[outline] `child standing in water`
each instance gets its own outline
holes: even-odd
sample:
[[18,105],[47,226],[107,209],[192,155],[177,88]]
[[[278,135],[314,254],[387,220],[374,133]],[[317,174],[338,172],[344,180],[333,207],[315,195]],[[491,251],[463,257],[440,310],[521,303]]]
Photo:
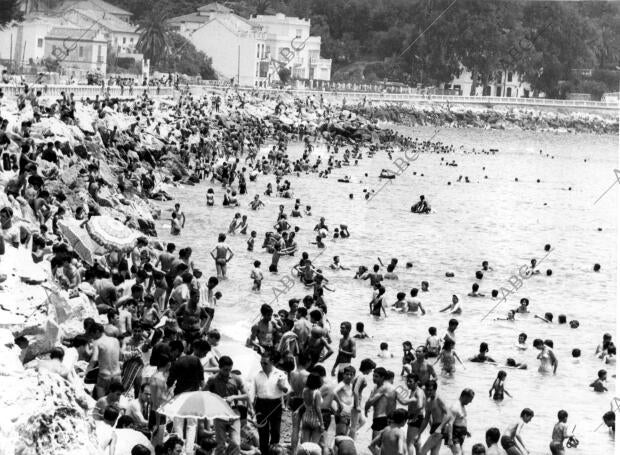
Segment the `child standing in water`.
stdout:
[[253,266],[254,264],[254,268],[252,271],[250,276],[253,280],[253,284],[252,291],[259,292],[261,288],[261,284],[263,279],[263,275],[260,269],[261,262],[259,261],[254,261]]
[[209,188],[207,191],[206,198],[207,202],[207,206],[214,206],[214,192],[212,188]]
[[236,230],[239,228],[241,215],[240,213],[235,213],[234,217],[229,226],[228,233],[231,234],[236,234]]
[[441,341],[437,335],[437,331],[436,327],[429,327],[428,331],[429,333],[429,337],[427,337],[425,345],[426,349],[426,356],[430,358],[431,357],[436,357],[439,355],[441,348]]
[[508,374],[504,371],[500,370],[489,392],[489,396],[493,398],[493,400],[498,401],[503,401],[504,397],[504,393],[512,398],[512,397],[504,387],[504,382]]
[[454,345],[455,345],[453,341],[449,339],[446,339],[442,350],[437,360],[433,365],[434,365],[438,362],[441,362],[442,368],[442,372],[448,375],[452,375],[456,372],[455,363],[455,359],[459,361],[460,364],[464,366],[462,362],[456,353],[453,349]]
[[256,231],[252,231],[250,235],[250,237],[247,242],[247,250],[249,251],[253,251],[254,249],[254,243],[257,236],[257,235]]
[[552,433],[552,440],[550,444],[550,448],[552,455],[565,455],[564,445],[563,444],[565,439],[573,438],[573,435],[568,433],[568,427],[567,423],[568,413],[564,410],[560,410],[558,413],[558,422],[554,426]]
[[240,234],[244,235],[247,233],[248,223],[247,219],[247,215],[243,215],[241,220],[237,227],[239,230]]

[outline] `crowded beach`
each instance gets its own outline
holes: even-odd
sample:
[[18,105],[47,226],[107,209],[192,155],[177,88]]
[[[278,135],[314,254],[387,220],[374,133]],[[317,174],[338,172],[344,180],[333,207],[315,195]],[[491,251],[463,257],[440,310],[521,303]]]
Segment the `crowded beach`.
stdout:
[[[3,166],[0,201],[0,303],[2,435],[0,454],[144,455],[149,454],[279,454],[492,455],[563,454],[580,447],[579,433],[568,409],[546,409],[540,389],[501,426],[496,423],[514,393],[510,380],[552,382],[561,369],[575,368],[582,356],[600,366],[575,393],[613,397],[616,358],[615,334],[603,331],[563,359],[551,338],[531,335],[517,326],[523,321],[566,332],[578,340],[583,321],[545,310],[522,295],[509,299],[524,283],[553,276],[548,264],[555,247],[551,238],[531,250],[530,260],[501,285],[493,261],[483,256],[471,271],[471,289],[449,288],[455,271],[446,269],[444,286],[450,298],[438,304],[432,297],[436,283],[418,275],[413,286],[402,285],[418,264],[410,257],[355,256],[354,240],[361,227],[347,219],[324,216],[327,209],[345,201],[374,204],[404,172],[423,178],[416,169],[418,157],[430,157],[444,169],[456,170],[463,156],[492,157],[503,152],[491,147],[469,148],[383,126],[334,99],[226,91],[180,95],[170,100],[137,93],[136,99],[114,99],[103,95],[81,101],[64,92],[57,100],[27,86],[17,99],[0,100],[0,143]],[[498,339],[505,325],[518,328],[510,349],[490,352],[499,340],[479,337],[474,328],[458,329],[473,302],[486,302],[480,324],[495,324]],[[414,222],[432,217],[438,207],[421,192],[412,189],[405,210]],[[308,180],[340,184],[333,198],[311,203],[298,188]],[[533,449],[526,433],[540,414],[554,414],[545,447]],[[613,405],[596,409],[596,438],[613,441],[616,411]],[[497,414],[486,417],[483,432],[473,432],[467,409],[480,400],[491,400]],[[472,379],[469,386],[447,395],[456,378],[487,366],[494,373],[490,383]],[[338,288],[345,281],[368,298],[342,303]],[[355,319],[339,318],[343,305],[355,305]],[[446,184],[461,187],[471,182],[467,174]],[[407,333],[391,321],[407,317]],[[473,343],[480,349],[467,355],[460,347]],[[586,273],[599,274],[602,265],[593,262]],[[231,320],[243,320],[242,330],[231,329]],[[200,243],[187,241],[190,229]]]

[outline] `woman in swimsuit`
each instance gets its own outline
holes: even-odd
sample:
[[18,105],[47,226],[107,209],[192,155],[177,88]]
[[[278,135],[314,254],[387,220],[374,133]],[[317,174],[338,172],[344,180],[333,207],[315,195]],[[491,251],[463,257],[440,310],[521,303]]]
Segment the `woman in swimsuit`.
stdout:
[[557,369],[558,363],[557,358],[548,343],[544,342],[540,339],[536,339],[533,343],[533,346],[541,351],[536,358],[540,360],[539,372],[544,373],[548,373],[552,372],[555,374]]
[[370,303],[370,314],[377,317],[381,317],[381,310],[387,318],[387,314],[383,302],[386,289],[381,285],[377,290],[377,294],[373,296],[373,298]]
[[303,405],[298,412],[303,413],[300,424],[301,430],[301,443],[308,442],[318,443],[324,431],[324,427],[321,412],[321,408],[322,400],[320,390],[322,383],[321,377],[311,372],[306,381],[306,386],[302,393]]
[[504,397],[504,392],[508,396],[512,398],[510,394],[504,388],[504,382],[507,376],[506,372],[502,370],[498,372],[498,374],[489,392],[489,396],[493,398],[493,400],[498,401],[503,401]]

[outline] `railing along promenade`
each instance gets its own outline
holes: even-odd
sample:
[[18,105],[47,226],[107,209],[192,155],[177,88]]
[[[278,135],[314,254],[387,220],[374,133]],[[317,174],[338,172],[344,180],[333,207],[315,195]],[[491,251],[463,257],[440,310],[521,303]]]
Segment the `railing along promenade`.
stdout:
[[[541,98],[498,97],[486,96],[432,95],[404,93],[390,93],[376,92],[294,89],[280,89],[249,87],[235,87],[240,92],[258,93],[276,96],[283,93],[303,98],[309,96],[342,99],[344,103],[361,102],[411,104],[466,104],[489,105],[500,105],[516,107],[558,107],[588,109],[618,110],[620,106],[617,99],[610,99],[606,101],[564,100]],[[181,86],[179,90],[169,86],[134,86],[131,91],[127,86],[121,91],[121,86],[111,86],[104,89],[100,86],[94,85],[31,85],[30,89],[35,91],[41,90],[43,97],[60,97],[62,92],[73,93],[75,99],[102,97],[109,91],[110,97],[129,98],[142,96],[145,90],[150,97],[172,97],[187,89],[194,95],[198,95],[231,88],[227,86],[206,84],[200,85]],[[16,97],[23,92],[23,86],[14,84],[0,84],[0,88],[4,93],[6,98]]]

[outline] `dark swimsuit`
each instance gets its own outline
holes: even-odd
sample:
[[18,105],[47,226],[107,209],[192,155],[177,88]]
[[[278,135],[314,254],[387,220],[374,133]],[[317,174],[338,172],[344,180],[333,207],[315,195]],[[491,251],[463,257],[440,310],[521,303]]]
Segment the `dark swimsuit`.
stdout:
[[421,427],[424,420],[424,418],[422,414],[418,414],[414,416],[409,415],[408,426],[412,427],[419,428]]

